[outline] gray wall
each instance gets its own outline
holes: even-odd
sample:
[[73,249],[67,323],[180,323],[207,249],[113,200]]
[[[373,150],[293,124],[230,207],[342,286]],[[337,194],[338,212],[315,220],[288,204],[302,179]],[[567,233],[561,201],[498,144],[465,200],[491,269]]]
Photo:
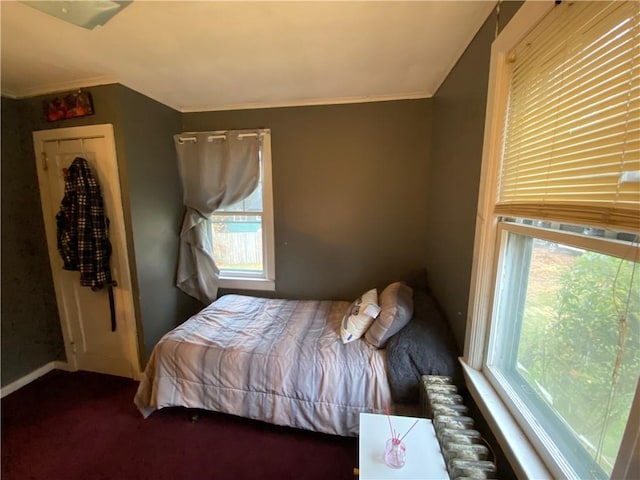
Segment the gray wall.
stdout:
[[118,126],[123,138],[122,161],[126,163],[126,177],[121,179],[122,186],[129,208],[132,238],[135,252],[135,263],[132,262],[132,275],[137,283],[139,305],[138,320],[142,322],[143,338],[139,339],[144,344],[141,350],[143,365],[160,337],[200,309],[201,304],[175,287],[179,236],[183,213],[181,188],[172,137],[181,131],[181,114],[126,87],[119,86],[120,117]]
[[431,139],[431,101],[427,99],[340,105],[193,113],[183,115],[184,131],[198,131],[263,127],[271,129],[272,139],[276,256],[276,295],[291,298],[323,298],[352,300],[371,287],[383,288],[392,281],[405,278],[409,272],[425,265],[425,247],[429,234],[426,223],[427,192],[425,188]]
[[201,307],[199,303],[184,294],[174,286],[180,220],[182,215],[181,192],[171,135],[181,130],[181,114],[121,85],[107,85],[88,89],[92,94],[96,113],[92,116],[49,123],[43,120],[41,97],[19,100],[2,99],[2,347],[2,386],[9,383],[52,361],[65,359],[64,351],[48,258],[35,165],[32,131],[91,124],[110,123],[114,125],[133,278],[134,298],[137,319],[144,334],[139,339],[143,363],[161,335],[178,324]]
[[[427,187],[428,231],[435,233],[429,236],[426,243],[427,263],[433,290],[443,307],[452,325],[461,352],[464,344],[475,231],[475,225],[481,166],[491,44],[495,36],[496,18],[495,11],[486,21],[433,98],[433,137]],[[500,28],[504,27],[520,6],[522,2],[502,2],[500,12]]]
[[49,263],[41,206],[34,158],[25,152],[24,144],[31,136],[21,129],[21,106],[19,101],[2,98],[1,103],[1,205],[1,302],[2,306],[0,363],[2,386],[10,383],[52,361],[65,359],[64,349]]

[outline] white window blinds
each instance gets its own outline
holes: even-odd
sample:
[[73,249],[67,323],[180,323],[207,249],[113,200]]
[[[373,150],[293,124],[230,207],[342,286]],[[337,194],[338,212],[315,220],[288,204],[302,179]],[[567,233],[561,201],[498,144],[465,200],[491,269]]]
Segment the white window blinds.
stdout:
[[502,167],[496,210],[497,215],[550,219],[572,223],[594,225],[638,231],[640,227],[640,3],[635,1],[617,2],[577,2],[561,4],[534,29],[511,53],[512,73],[504,140]]

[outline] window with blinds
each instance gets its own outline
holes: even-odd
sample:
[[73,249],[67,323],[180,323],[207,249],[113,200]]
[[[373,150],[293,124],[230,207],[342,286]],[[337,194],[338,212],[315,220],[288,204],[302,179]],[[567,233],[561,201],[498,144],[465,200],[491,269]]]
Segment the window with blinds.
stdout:
[[[509,444],[513,464],[522,466],[522,477],[586,479],[628,478],[638,461],[633,452],[640,435],[640,267],[640,1],[526,2],[493,43],[484,152],[465,354],[471,384],[484,394],[472,392],[476,401],[490,413],[490,424],[499,435],[515,421],[518,429],[502,439]],[[484,400],[488,391],[501,401]]]
[[623,2],[574,2],[566,6],[567,11],[553,11],[508,55],[512,71],[496,214],[529,218],[550,219],[572,223],[636,230],[640,227],[640,1]]

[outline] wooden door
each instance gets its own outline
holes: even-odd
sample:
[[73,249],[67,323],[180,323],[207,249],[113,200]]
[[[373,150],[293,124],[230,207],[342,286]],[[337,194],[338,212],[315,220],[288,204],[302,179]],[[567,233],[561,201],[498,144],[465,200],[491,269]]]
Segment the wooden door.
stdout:
[[[111,124],[40,131],[33,134],[42,206],[50,259],[68,363],[71,369],[85,370],[134,378],[139,376],[138,346],[126,242],[124,220],[113,130]],[[55,216],[59,210],[65,187],[64,172],[77,156],[86,159],[101,188],[106,214],[109,219],[109,238],[113,249],[110,261],[112,276],[118,285],[113,289],[115,304],[116,330],[111,330],[111,311],[107,288],[95,292],[88,287],[80,286],[80,272],[62,270],[63,263],[57,248],[56,223]]]

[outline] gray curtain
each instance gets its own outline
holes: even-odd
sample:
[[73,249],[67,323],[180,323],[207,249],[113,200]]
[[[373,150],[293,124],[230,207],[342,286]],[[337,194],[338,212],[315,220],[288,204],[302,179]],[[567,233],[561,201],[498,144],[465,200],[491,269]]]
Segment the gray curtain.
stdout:
[[234,131],[185,133],[175,135],[174,140],[178,158],[178,163],[183,189],[183,200],[186,208],[180,238],[177,280],[177,286],[188,294],[207,304],[216,299],[218,286],[219,270],[213,258],[213,239],[209,218],[216,210],[233,204],[249,196],[258,185],[260,169],[259,160],[260,139],[259,130],[232,130]]

